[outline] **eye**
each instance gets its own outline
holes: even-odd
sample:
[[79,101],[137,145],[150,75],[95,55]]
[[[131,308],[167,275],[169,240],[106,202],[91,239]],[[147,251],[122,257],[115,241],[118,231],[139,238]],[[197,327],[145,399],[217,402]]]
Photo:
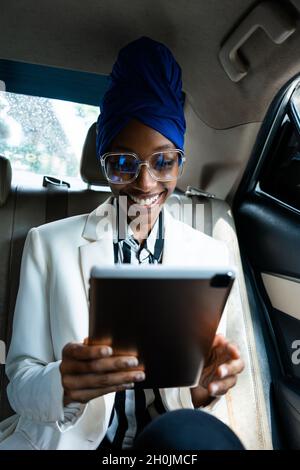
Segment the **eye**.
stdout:
[[155,169],[158,170],[164,170],[173,168],[176,163],[176,158],[177,158],[175,153],[170,152],[164,153],[166,152],[161,152],[156,155],[155,164]]
[[127,168],[128,164],[127,159],[125,155],[119,155],[121,156],[117,156],[114,162],[114,165],[115,169],[120,170],[125,170]]
[[109,165],[111,169],[112,170],[116,172],[129,173],[134,173],[136,170],[136,161],[134,157],[133,156],[124,154],[119,154],[121,155],[112,155],[109,160]]

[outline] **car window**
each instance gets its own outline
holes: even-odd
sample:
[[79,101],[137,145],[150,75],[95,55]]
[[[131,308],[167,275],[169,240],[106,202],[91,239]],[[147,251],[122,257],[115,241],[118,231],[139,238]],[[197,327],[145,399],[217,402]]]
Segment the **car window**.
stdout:
[[10,159],[13,169],[41,174],[75,177],[79,176],[79,165],[83,144],[89,128],[97,119],[99,112],[99,108],[95,106],[48,98],[32,96],[0,91],[0,154]]
[[271,156],[262,173],[260,184],[261,189],[266,193],[295,208],[300,210],[300,87],[295,90],[292,96],[285,115],[283,119],[278,132],[270,150]]

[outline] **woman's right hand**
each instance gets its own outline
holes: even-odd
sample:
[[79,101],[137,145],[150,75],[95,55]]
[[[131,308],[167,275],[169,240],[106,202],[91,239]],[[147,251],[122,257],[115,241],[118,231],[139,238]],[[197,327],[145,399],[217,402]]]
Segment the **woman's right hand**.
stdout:
[[108,393],[120,391],[133,388],[135,382],[140,382],[146,379],[143,370],[143,366],[139,366],[137,358],[135,354],[126,355],[114,355],[112,348],[104,345],[90,345],[79,343],[69,343],[63,348],[62,355],[62,360],[60,368],[62,383],[64,390],[64,406],[72,402],[86,403],[90,400]]

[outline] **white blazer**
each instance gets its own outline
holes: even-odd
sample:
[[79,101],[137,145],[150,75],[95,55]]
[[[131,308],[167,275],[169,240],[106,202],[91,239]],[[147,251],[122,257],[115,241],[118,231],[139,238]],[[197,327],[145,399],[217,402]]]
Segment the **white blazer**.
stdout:
[[[17,414],[0,423],[0,449],[96,449],[105,435],[114,402],[114,393],[99,397],[78,408],[71,406],[63,408],[63,390],[59,368],[63,346],[70,341],[82,342],[88,335],[88,281],[91,267],[95,265],[113,265],[113,221],[110,211],[111,206],[108,201],[88,215],[81,215],[47,224],[31,230],[27,237],[24,249],[20,277],[20,284],[14,317],[12,342],[7,356],[6,371],[10,381],[7,391],[10,402]],[[224,244],[175,219],[165,210],[165,239],[162,263],[166,265],[198,265],[210,267],[228,265],[228,251]],[[193,407],[190,388],[160,389],[162,401],[168,410]],[[103,216],[105,211],[109,212],[104,225]]]

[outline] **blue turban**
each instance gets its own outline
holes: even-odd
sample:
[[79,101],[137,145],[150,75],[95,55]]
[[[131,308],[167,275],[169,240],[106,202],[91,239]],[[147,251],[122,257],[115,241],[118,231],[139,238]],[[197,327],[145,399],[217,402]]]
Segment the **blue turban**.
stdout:
[[173,142],[176,148],[183,149],[184,143],[184,135],[186,127],[183,108],[184,96],[182,89],[181,69],[175,60],[171,52],[166,46],[147,37],[141,37],[123,48],[119,53],[117,60],[114,65],[110,77],[110,83],[102,101],[101,110],[97,124],[97,133],[96,148],[98,157],[104,154],[113,140],[124,127],[128,124],[131,119],[136,119],[157,131]]

